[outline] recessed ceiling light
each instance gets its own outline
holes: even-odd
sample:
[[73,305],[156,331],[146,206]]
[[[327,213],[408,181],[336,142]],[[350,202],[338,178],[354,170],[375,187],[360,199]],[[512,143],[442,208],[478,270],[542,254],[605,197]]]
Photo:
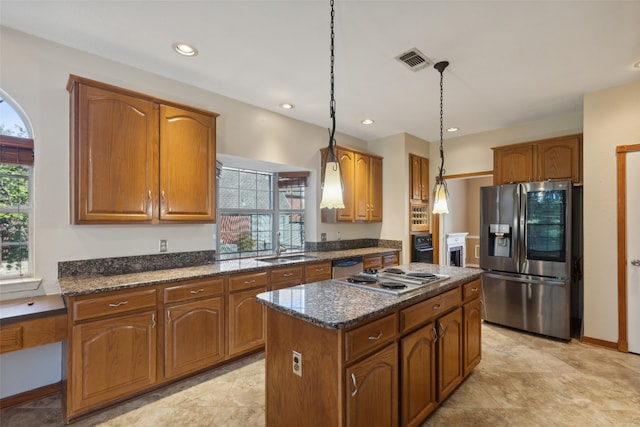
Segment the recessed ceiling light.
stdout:
[[633,67],[636,69],[639,69],[640,71],[640,61],[639,61],[635,63],[634,63]]
[[190,44],[179,42],[172,44],[173,49],[178,53],[184,56],[188,56],[190,57],[195,56],[198,54],[198,50]]
[[459,128],[457,127],[451,127],[447,128],[447,131],[450,132],[455,132],[459,130]]
[[366,125],[370,125],[374,123],[374,120],[367,118],[368,119],[363,119],[361,122],[361,124]]
[[290,103],[284,103],[280,104],[280,107],[286,110],[289,110],[295,108],[295,105]]

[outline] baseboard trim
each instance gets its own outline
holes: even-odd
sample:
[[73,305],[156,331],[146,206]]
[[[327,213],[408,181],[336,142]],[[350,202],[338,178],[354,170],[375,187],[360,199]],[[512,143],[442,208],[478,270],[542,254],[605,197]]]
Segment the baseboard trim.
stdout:
[[45,386],[0,399],[0,409],[4,409],[10,407],[22,404],[34,400],[55,394],[61,391],[61,382],[56,383]]
[[583,336],[582,341],[583,343],[596,346],[618,351],[618,343],[614,342]]

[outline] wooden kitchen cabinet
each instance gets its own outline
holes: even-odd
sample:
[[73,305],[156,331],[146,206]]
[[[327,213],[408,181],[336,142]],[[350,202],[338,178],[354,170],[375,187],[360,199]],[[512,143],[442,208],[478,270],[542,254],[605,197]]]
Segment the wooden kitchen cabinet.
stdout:
[[164,289],[164,373],[166,379],[203,369],[225,359],[225,277],[212,279],[187,281]]
[[353,427],[368,426],[392,427],[398,425],[398,345],[394,343],[346,369],[346,380],[348,384],[345,390],[346,408],[346,425]]
[[462,340],[463,336],[462,313],[462,309],[458,308],[452,312],[443,316],[436,321],[436,329],[439,333],[437,344],[438,348],[437,365],[438,380],[437,391],[438,401],[441,402],[463,381],[463,351]]
[[403,338],[401,342],[401,372],[402,396],[412,396],[411,399],[402,400],[401,417],[402,426],[420,426],[422,422],[437,406],[436,382],[436,338],[435,323],[431,322]]
[[305,283],[311,283],[319,281],[328,280],[332,278],[332,266],[331,261],[326,261],[310,264],[305,265]]
[[429,185],[429,159],[409,153],[410,169],[410,192],[412,201],[419,201],[428,203],[430,194]]
[[380,269],[388,267],[397,266],[399,263],[399,256],[398,251],[391,251],[389,252],[380,253],[374,254],[368,254],[363,257],[363,269]]
[[[336,154],[340,163],[344,189],[343,196],[345,209],[322,209],[321,216],[323,222],[382,222],[382,157],[344,147],[336,147]],[[321,149],[321,157],[324,161],[326,149]],[[324,171],[324,163],[321,170]]]
[[102,297],[70,299],[69,304],[71,309],[69,338],[67,355],[66,376],[66,418],[69,419],[92,409],[135,394],[155,384],[157,377],[157,332],[158,320],[155,302],[155,289],[146,289],[142,291],[110,292]]
[[266,314],[264,306],[256,302],[256,295],[266,291],[268,282],[266,271],[255,273],[232,275],[229,282],[228,317],[229,332],[228,337],[228,356],[234,356],[257,349],[265,344]]
[[67,83],[71,98],[70,127],[70,200],[71,224],[153,223],[166,222],[215,223],[215,123],[217,114],[168,102],[135,92],[72,75]]
[[482,301],[480,297],[481,289],[481,280],[476,280],[464,285],[463,290],[463,357],[463,367],[465,378],[478,365],[481,359],[481,336],[482,314]]
[[270,271],[270,290],[276,290],[301,284],[304,282],[304,270],[302,266],[292,266],[288,267],[283,267],[274,269]]
[[509,183],[540,181],[555,179],[569,179],[575,184],[582,184],[582,134],[576,134],[505,146],[494,147],[494,185]]

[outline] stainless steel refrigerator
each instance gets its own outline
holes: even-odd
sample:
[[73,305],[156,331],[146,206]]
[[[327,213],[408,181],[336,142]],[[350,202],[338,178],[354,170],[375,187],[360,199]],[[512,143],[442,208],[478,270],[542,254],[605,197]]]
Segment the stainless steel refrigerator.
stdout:
[[547,181],[517,184],[507,184],[481,188],[480,267],[485,270],[482,277],[483,291],[483,314],[486,321],[540,334],[568,340],[571,332],[572,194],[572,185],[570,181]]

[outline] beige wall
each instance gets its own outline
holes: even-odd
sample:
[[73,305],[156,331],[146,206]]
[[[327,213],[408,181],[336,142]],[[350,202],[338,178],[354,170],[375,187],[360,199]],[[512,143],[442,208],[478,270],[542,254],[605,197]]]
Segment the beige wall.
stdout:
[[584,336],[614,342],[618,342],[617,311],[617,215],[616,204],[617,200],[616,185],[616,146],[640,144],[640,81],[633,83],[587,94],[584,98],[584,231]]

